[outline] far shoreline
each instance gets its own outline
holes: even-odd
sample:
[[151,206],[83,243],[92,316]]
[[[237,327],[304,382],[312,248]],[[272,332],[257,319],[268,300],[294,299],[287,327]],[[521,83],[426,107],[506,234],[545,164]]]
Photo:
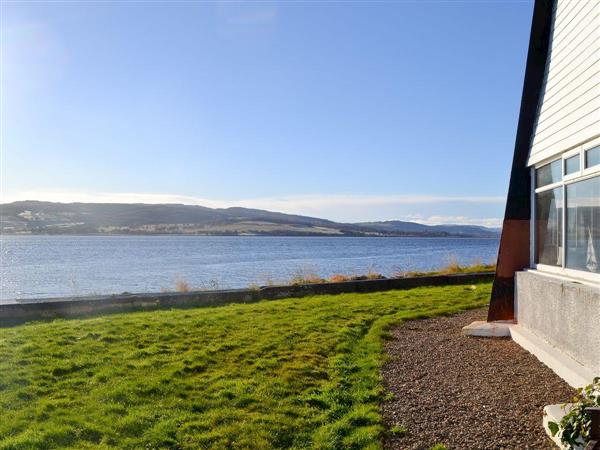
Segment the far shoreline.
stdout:
[[500,239],[500,233],[496,236],[456,235],[421,235],[417,234],[413,235],[350,235],[328,234],[285,234],[281,235],[277,234],[196,234],[174,233],[76,233],[72,234],[64,233],[0,233],[0,237],[25,236],[80,237],[96,236],[109,237],[150,237],[154,236],[161,237],[169,236],[178,237],[263,237],[269,237],[282,238],[286,237],[303,238],[314,238],[318,237],[325,238],[415,238],[442,239],[446,238],[467,239]]

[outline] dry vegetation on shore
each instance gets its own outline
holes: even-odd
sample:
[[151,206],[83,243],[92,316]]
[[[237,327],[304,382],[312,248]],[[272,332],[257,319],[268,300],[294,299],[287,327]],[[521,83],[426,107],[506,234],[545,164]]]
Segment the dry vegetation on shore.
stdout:
[[[494,272],[496,267],[494,263],[489,263],[477,262],[471,265],[460,265],[455,258],[450,258],[448,264],[437,270],[433,271],[405,271],[398,269],[389,277],[387,277],[377,271],[372,267],[368,269],[367,273],[361,275],[337,273],[325,279],[319,275],[315,269],[305,267],[297,270],[288,282],[280,283],[275,283],[269,276],[265,276],[266,280],[265,285],[272,286],[279,284],[284,285],[295,285],[333,283],[362,280],[370,280],[392,278],[400,278],[471,273]],[[178,279],[175,283],[175,291],[180,292],[189,292],[195,290],[188,282],[182,279]],[[222,287],[217,281],[211,281],[201,290],[212,289],[218,289]],[[248,286],[251,289],[259,289],[260,285],[254,283]]]

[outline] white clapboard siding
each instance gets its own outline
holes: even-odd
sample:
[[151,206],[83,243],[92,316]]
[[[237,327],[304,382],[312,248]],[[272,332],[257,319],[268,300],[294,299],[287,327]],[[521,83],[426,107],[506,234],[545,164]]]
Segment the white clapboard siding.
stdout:
[[555,21],[562,21],[566,15],[571,13],[581,2],[568,1],[566,2],[563,1],[555,5]]
[[578,95],[583,95],[585,91],[596,87],[590,84],[595,77],[600,71],[600,55],[598,55],[598,59],[585,61],[584,63],[578,65],[576,69],[566,73],[559,79],[555,79],[552,84],[545,84],[542,88],[542,103],[540,109],[540,118],[539,123],[542,123],[547,117],[553,113],[558,104],[568,97],[572,100]]
[[596,16],[587,24],[585,28],[578,33],[573,35],[566,35],[565,38],[570,38],[573,40],[561,49],[563,50],[549,56],[548,77],[546,81],[550,87],[558,79],[563,78],[565,73],[574,70],[577,65],[586,62],[581,58],[590,58],[590,54],[597,53],[599,41],[593,38],[598,37],[598,31],[592,28],[593,24],[598,24],[598,20],[600,16]]
[[576,83],[570,83],[563,89],[549,99],[544,98],[542,110],[540,112],[540,119],[537,123],[537,131],[541,132],[551,124],[555,123],[562,114],[570,114],[574,108],[580,107],[592,98],[596,98],[600,94],[596,88],[600,82],[600,61],[596,61],[597,68],[589,78],[582,82]]
[[[553,24],[554,30],[553,36],[559,40],[564,40],[564,34],[566,34],[577,28],[576,24],[586,17],[594,7],[594,3],[598,0],[574,0],[565,2],[570,7],[563,9],[564,13],[561,15],[560,4],[558,7]],[[558,0],[563,3],[565,3],[562,0]]]
[[542,144],[545,140],[549,139],[560,130],[568,127],[572,124],[576,124],[583,120],[585,116],[590,115],[596,110],[600,108],[600,94],[590,99],[584,96],[579,97],[570,103],[556,114],[545,122],[538,125],[538,131],[536,135],[538,145]]
[[[558,57],[570,48],[577,44],[579,38],[583,35],[589,34],[591,30],[591,25],[598,15],[598,11],[594,11],[593,4],[585,8],[581,12],[582,15],[577,17],[573,22],[570,22],[568,26],[563,26],[565,30],[564,34],[556,34],[556,43],[553,47],[549,56],[551,58]],[[560,31],[555,28],[555,32],[559,33]]]
[[551,60],[550,63],[545,84],[550,92],[560,80],[564,79],[566,75],[576,70],[581,66],[588,66],[591,62],[597,58],[600,47],[600,40],[593,39],[598,36],[598,31],[590,31],[586,36],[582,36],[570,51],[564,53]]
[[600,135],[600,0],[557,0],[554,16],[545,79],[542,89],[536,122],[531,140],[529,164],[532,165],[562,153]]

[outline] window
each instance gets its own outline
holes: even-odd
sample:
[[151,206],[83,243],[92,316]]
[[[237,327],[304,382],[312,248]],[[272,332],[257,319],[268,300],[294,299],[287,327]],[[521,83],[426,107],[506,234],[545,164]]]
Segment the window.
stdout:
[[586,151],[585,154],[585,167],[588,168],[598,165],[600,165],[600,146],[597,146]]
[[536,235],[537,235],[536,262],[547,265],[562,266],[562,255],[561,251],[562,245],[562,187],[540,193],[536,195]]
[[533,254],[534,262],[543,270],[545,266],[550,271],[555,271],[550,266],[559,268],[568,274],[573,275],[570,271],[578,271],[585,278],[584,272],[600,275],[600,169],[600,145],[591,148],[582,146],[577,149],[566,152],[561,158],[537,168],[535,172],[534,208],[534,245]]
[[600,273],[600,234],[600,176],[570,184],[566,186],[567,225],[566,244],[566,267],[596,273]]
[[562,175],[561,160],[557,160],[540,168],[536,171],[536,187],[541,187],[555,183],[561,181]]
[[565,159],[565,175],[568,175],[573,174],[580,171],[580,155],[578,154],[576,155]]

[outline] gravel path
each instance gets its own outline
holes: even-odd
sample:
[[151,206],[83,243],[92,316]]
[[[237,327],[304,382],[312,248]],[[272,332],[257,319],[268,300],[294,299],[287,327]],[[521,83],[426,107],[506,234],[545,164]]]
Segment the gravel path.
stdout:
[[461,328],[475,320],[483,320],[487,311],[479,309],[453,316],[406,322],[392,330],[393,339],[387,342],[386,349],[390,359],[383,367],[384,386],[394,394],[394,398],[383,403],[384,420],[387,426],[400,425],[407,428],[405,436],[392,436],[385,439],[384,447],[390,449],[430,449],[435,443],[442,443],[452,450],[514,449],[556,449],[542,428],[542,409],[547,404],[564,402],[572,396],[573,390],[563,381],[533,356],[509,339],[492,339],[461,336]]

